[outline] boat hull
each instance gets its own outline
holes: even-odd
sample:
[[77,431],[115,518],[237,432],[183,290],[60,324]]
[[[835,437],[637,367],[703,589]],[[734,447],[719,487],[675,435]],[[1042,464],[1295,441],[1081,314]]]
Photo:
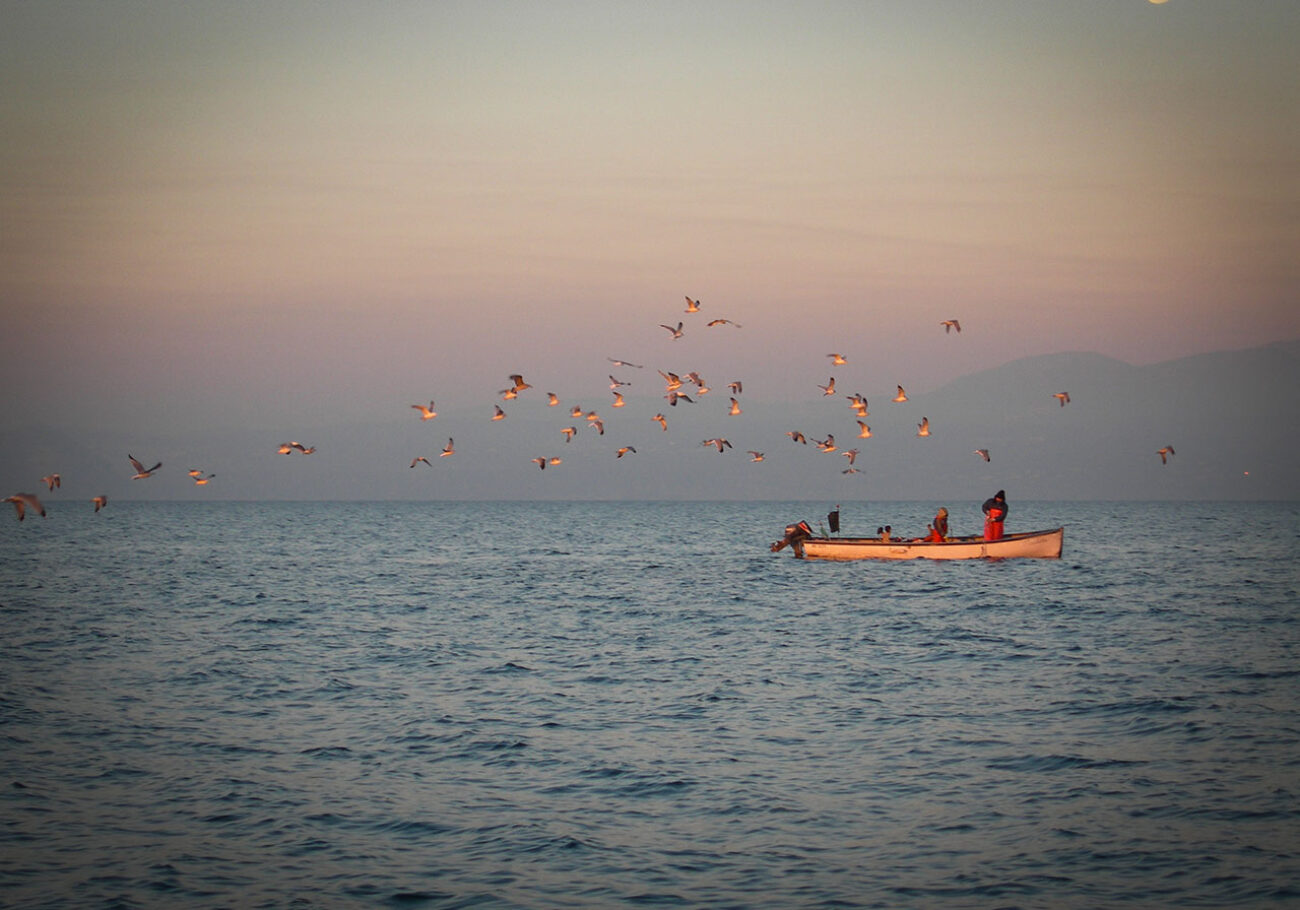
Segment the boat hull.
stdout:
[[995,541],[987,541],[981,538],[956,538],[941,542],[919,541],[883,541],[875,538],[823,537],[809,537],[789,543],[797,558],[839,560],[874,559],[900,560],[917,559],[1042,558],[1060,558],[1063,546],[1063,528],[1012,534]]

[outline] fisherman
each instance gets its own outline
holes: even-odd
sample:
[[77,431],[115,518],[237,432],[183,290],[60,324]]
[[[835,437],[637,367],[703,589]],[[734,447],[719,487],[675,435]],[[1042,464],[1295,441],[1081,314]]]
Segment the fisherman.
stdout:
[[932,539],[938,542],[946,540],[949,534],[948,515],[948,510],[944,507],[940,507],[935,515],[932,526],[934,536],[927,539]]
[[994,496],[983,503],[982,510],[985,515],[984,538],[987,541],[999,540],[1003,538],[1003,528],[1005,519],[1008,512],[1008,505],[1006,501],[1005,491],[999,490]]

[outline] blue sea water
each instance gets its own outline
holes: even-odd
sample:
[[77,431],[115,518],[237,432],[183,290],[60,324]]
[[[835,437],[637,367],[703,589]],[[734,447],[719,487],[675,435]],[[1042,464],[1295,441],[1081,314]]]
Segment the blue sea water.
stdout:
[[[1067,526],[1062,560],[877,563],[802,562],[766,549],[790,520],[822,518],[826,503],[114,503],[97,515],[84,503],[49,503],[50,517],[0,527],[0,907],[1261,907],[1300,906],[1300,504],[1013,503],[1009,529]],[[923,532],[936,503],[844,504],[845,533]],[[950,503],[954,534],[978,529],[978,507]]]

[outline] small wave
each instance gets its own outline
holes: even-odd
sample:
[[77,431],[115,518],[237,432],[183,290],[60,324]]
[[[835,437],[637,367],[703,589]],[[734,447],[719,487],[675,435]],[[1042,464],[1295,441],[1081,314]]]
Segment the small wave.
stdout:
[[1145,762],[1114,759],[1091,759],[1079,756],[1061,755],[1049,755],[1047,756],[1016,756],[993,759],[987,763],[986,767],[1001,770],[1047,773],[1068,770],[1091,769],[1146,764]]
[[486,668],[479,672],[490,675],[506,673],[526,673],[533,672],[532,668],[510,661],[509,661],[499,666]]
[[393,893],[385,902],[394,906],[403,907],[432,902],[445,902],[454,899],[456,895],[443,892],[421,890],[419,891],[406,891]]
[[424,837],[430,835],[442,835],[452,832],[455,828],[430,821],[417,819],[415,820],[388,820],[377,823],[371,826],[373,831],[388,834],[411,838]]
[[1074,714],[1102,714],[1113,716],[1154,713],[1184,713],[1197,710],[1197,705],[1188,703],[1185,699],[1165,699],[1152,697],[1113,702],[1095,703],[1078,703],[1065,709]]

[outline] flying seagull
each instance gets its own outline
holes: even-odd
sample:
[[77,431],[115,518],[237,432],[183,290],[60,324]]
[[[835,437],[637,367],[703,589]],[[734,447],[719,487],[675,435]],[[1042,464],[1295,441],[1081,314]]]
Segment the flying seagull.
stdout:
[[977,448],[972,452],[983,458],[986,462],[990,461],[989,449]]
[[945,329],[945,334],[949,333],[954,328],[960,335],[961,329],[959,321],[955,319],[951,319],[949,320],[945,320],[941,322]]
[[730,448],[731,444],[727,439],[722,438],[705,439],[701,444],[703,446],[715,446],[720,454],[724,452],[724,448]]
[[922,437],[927,437],[931,435],[929,426],[928,417],[923,417],[921,422],[918,426],[917,436]]
[[644,367],[640,365],[619,359],[607,357],[607,360],[617,366],[624,367],[638,368],[639,369]]
[[438,415],[434,409],[435,404],[432,399],[427,406],[420,404],[413,404],[411,407],[421,412],[421,419],[426,421],[434,418]]
[[440,453],[440,457],[446,457],[454,454],[454,440],[450,438],[447,444]]
[[898,384],[897,389],[897,393],[895,397],[890,400],[894,402],[904,402],[908,400],[906,393],[902,386]]
[[660,424],[662,430],[667,431],[666,418],[662,413],[657,413],[652,419]]
[[749,450],[748,453],[751,457],[751,462],[759,462],[763,461],[765,456],[763,452],[753,450]]
[[416,464],[422,462],[427,465],[431,467],[431,462],[424,456],[418,456],[412,460],[409,466],[410,468],[414,468]]
[[672,339],[680,339],[683,335],[683,323],[679,322],[675,328],[668,325],[660,324],[660,327],[664,328],[672,334]]
[[13,503],[16,511],[17,519],[22,522],[25,518],[25,509],[31,509],[42,517],[47,517],[45,509],[36,495],[29,493],[17,493],[6,498],[5,501]]
[[729,416],[741,415],[742,411],[736,398],[732,397],[730,400]]
[[94,511],[97,512],[106,505],[108,500],[106,495],[99,495],[92,498],[92,502],[94,505]]
[[622,458],[625,454],[632,453],[636,453],[636,449],[631,446],[623,446],[618,449],[616,453],[616,458]]
[[1167,456],[1176,454],[1172,446],[1165,446],[1157,450],[1157,454],[1159,454],[1161,458],[1162,464],[1167,464]]
[[825,356],[831,359],[833,365],[843,365],[847,363],[846,357],[839,353],[830,353]]
[[729,324],[737,328],[742,328],[740,324],[725,318],[718,318],[707,323],[708,328],[720,325]]
[[156,471],[161,467],[162,463],[159,462],[150,468],[145,469],[142,463],[133,456],[127,455],[136,472],[131,479],[142,479],[150,477]]
[[61,475],[57,473],[52,473],[40,479],[46,484],[49,490],[51,491],[57,487],[61,487]]
[[685,312],[690,313],[694,313],[700,311],[700,304],[699,300],[694,300],[688,296],[686,296],[686,308]]
[[833,376],[829,380],[826,386],[818,385],[818,388],[822,389],[824,396],[831,396],[835,394],[835,380]]
[[1059,393],[1054,393],[1053,397],[1059,400],[1060,406],[1063,407],[1070,402],[1070,396],[1068,392],[1061,392]]

